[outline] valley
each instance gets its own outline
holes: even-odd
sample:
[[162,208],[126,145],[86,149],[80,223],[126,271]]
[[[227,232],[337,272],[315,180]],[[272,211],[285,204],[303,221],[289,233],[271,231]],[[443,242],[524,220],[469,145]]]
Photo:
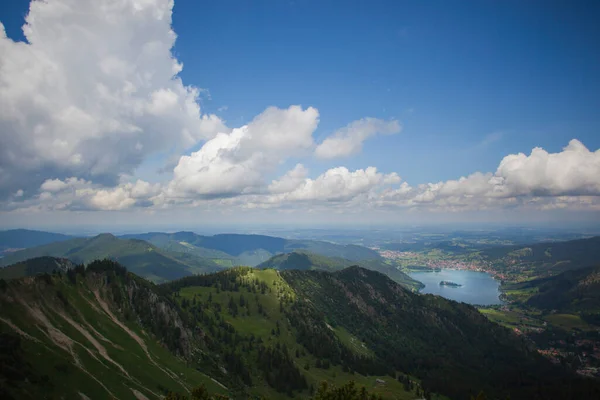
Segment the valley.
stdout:
[[[396,244],[388,247],[401,250],[384,250],[385,245],[379,249],[380,255],[418,280],[438,274],[456,279],[460,282],[469,282],[464,278],[454,277],[461,273],[487,273],[500,283],[500,304],[493,305],[493,300],[479,310],[491,320],[509,328],[535,345],[540,353],[557,365],[566,366],[582,375],[600,377],[600,319],[600,305],[596,296],[597,264],[600,259],[600,237],[562,241],[550,241],[516,245],[510,241],[498,246],[481,249],[456,236],[449,242],[446,237],[440,242],[431,242],[402,245]],[[443,294],[436,285],[429,285],[436,293],[450,298],[475,304],[482,304],[481,300],[469,300],[466,293],[459,290],[448,290]],[[496,289],[477,286],[482,294],[491,295]]]

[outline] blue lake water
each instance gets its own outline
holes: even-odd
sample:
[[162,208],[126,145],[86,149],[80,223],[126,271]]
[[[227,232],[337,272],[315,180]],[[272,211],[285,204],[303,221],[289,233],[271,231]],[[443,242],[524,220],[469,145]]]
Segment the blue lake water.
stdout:
[[[500,282],[496,280],[488,273],[462,270],[444,269],[438,272],[413,272],[408,275],[426,285],[419,293],[429,293],[441,296],[453,300],[473,304],[481,305],[504,304],[499,298],[500,293]],[[439,286],[440,281],[450,281],[462,285],[461,287]]]

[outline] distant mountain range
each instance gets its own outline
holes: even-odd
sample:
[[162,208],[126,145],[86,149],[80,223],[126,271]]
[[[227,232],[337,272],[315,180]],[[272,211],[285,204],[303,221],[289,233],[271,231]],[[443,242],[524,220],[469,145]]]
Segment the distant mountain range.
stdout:
[[[73,238],[62,235],[56,236],[60,241],[11,252],[0,258],[0,266],[6,266],[34,258],[47,256],[67,258],[75,263],[88,263],[94,260],[106,258],[119,261],[131,271],[143,277],[158,283],[180,278],[194,274],[213,272],[239,265],[255,266],[281,253],[288,253],[299,249],[305,254],[310,254],[313,261],[319,259],[314,268],[327,269],[326,264],[331,265],[338,269],[359,263],[367,267],[387,273],[399,282],[417,287],[418,283],[396,269],[383,263],[381,258],[376,251],[356,245],[340,245],[332,243],[308,240],[289,240],[275,237],[258,235],[224,234],[212,236],[204,236],[189,232],[165,233],[149,233],[116,237],[110,234],[103,234],[89,238]],[[54,234],[32,231],[18,230],[2,232],[5,242],[15,246],[23,247],[36,242],[38,236],[50,241]],[[16,271],[25,274],[26,270],[12,268],[8,270],[0,270],[0,276],[19,276]],[[34,238],[28,237],[29,231]],[[336,258],[328,260],[327,256]]]
[[[179,278],[193,274],[217,271],[224,268],[208,259],[192,256],[182,253],[166,252],[153,245],[141,240],[131,239],[120,239],[110,234],[103,234],[90,238],[76,238],[26,249],[14,252],[0,259],[0,266],[6,266],[24,261],[31,258],[47,256],[67,258],[74,263],[89,263],[95,260],[107,258],[119,261],[133,272],[155,282],[162,282]],[[7,272],[0,269],[0,278]]]
[[551,364],[510,331],[485,319],[474,307],[435,296],[414,294],[380,273],[354,266],[336,272],[235,268],[207,275],[188,276],[156,287],[108,259],[90,263],[86,269],[80,268],[0,283],[0,397],[4,399],[79,398],[161,399],[170,392],[189,393],[196,386],[203,384],[205,391],[235,398],[308,399],[322,380],[339,385],[352,380],[387,399],[430,398],[433,392],[458,400],[483,390],[489,398],[542,399],[595,398],[600,394],[599,382],[581,378]]
[[0,231],[0,255],[19,249],[28,248],[61,241],[72,239],[74,236],[63,235],[63,234],[39,231],[22,229],[16,229],[12,230]]
[[486,249],[479,252],[480,256],[491,263],[493,268],[501,272],[521,278],[533,278],[559,274],[561,272],[589,267],[596,264],[600,261],[600,235],[596,237],[559,242],[549,242],[537,243],[525,246],[505,246]]
[[[250,254],[266,254],[288,246],[299,245],[333,254],[346,254],[357,257],[361,252],[366,256],[372,255],[372,250],[355,246],[341,246],[324,242],[306,241],[292,241],[293,245],[286,243],[285,239],[253,235],[218,235],[214,237],[206,237],[184,232],[173,234],[149,234],[134,236],[147,238],[151,243],[129,235],[118,238],[110,234],[103,234],[90,238],[76,238],[22,250],[9,254],[0,260],[0,278],[14,278],[44,272],[52,272],[43,268],[25,269],[19,265],[13,265],[30,259],[50,256],[66,258],[73,262],[86,264],[92,261],[106,258],[118,261],[130,270],[140,276],[158,283],[164,282],[195,274],[213,272],[239,265],[243,258],[248,258]],[[312,253],[305,250],[300,250],[289,253],[278,254],[256,267],[260,268],[289,269],[318,269],[336,271],[356,264],[386,274],[399,283],[414,289],[419,289],[422,285],[394,267],[384,263],[381,258],[359,261],[354,261],[338,257],[329,257]],[[199,243],[213,248],[196,247]],[[227,254],[225,250],[236,254]],[[53,268],[50,262],[47,268]]]
[[147,241],[161,248],[182,252],[191,252],[204,257],[211,257],[223,260],[227,260],[236,265],[242,265],[255,266],[265,261],[275,254],[286,253],[296,250],[302,250],[330,257],[338,257],[353,261],[380,259],[379,253],[366,247],[355,245],[341,245],[323,241],[286,239],[273,236],[237,234],[220,234],[212,236],[204,236],[189,232],[179,232],[175,233],[150,233],[120,236],[129,240],[133,238]]

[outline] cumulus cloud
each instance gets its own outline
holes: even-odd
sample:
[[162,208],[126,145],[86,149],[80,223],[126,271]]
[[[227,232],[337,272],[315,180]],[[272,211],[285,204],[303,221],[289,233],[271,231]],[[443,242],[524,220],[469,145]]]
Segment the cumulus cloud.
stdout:
[[201,89],[184,85],[178,75],[183,66],[170,52],[177,37],[171,28],[172,0],[118,1],[54,0],[50,1],[32,1],[23,29],[27,42],[14,42],[6,36],[4,28],[0,23],[0,146],[0,195],[7,195],[18,182],[27,182],[34,188],[47,178],[63,178],[75,176],[102,183],[116,183],[121,174],[131,172],[148,154],[174,147],[184,148],[228,129],[216,115],[203,115],[197,101]]
[[[9,208],[64,210],[121,210],[136,207],[161,208],[175,206],[199,207],[223,211],[239,208],[267,208],[309,210],[353,211],[371,209],[391,210],[400,209],[454,212],[478,210],[494,210],[519,207],[540,210],[600,210],[600,150],[591,153],[580,141],[573,140],[561,152],[551,153],[536,147],[529,155],[517,154],[505,156],[494,173],[475,173],[458,179],[412,186],[394,173],[385,174],[372,167],[352,171],[344,167],[332,168],[311,179],[306,166],[298,164],[279,178],[266,183],[264,176],[296,151],[311,148],[311,134],[319,118],[316,110],[291,107],[287,109],[269,109],[249,124],[230,133],[219,134],[190,156],[181,157],[172,181],[161,184],[153,184],[141,180],[120,182],[117,186],[107,188],[80,178],[48,179],[40,185],[38,194],[32,199],[21,200],[15,193]],[[265,146],[265,138],[278,135],[294,137],[294,146],[284,140],[269,140],[270,145]]]
[[207,198],[232,196],[256,192],[264,183],[263,178],[265,173],[270,171],[287,158],[301,154],[313,146],[312,135],[319,121],[319,112],[314,108],[303,109],[299,106],[292,106],[286,109],[270,107],[245,126],[234,129],[229,133],[221,133],[203,145],[201,149],[188,156],[182,156],[174,170],[173,179],[167,190],[167,197],[184,198],[198,196]]
[[370,137],[379,134],[392,134],[400,132],[401,128],[399,122],[395,120],[389,121],[373,118],[363,118],[363,119],[355,121],[345,127],[340,129],[317,146],[315,150],[315,155],[320,158],[326,159],[349,156],[360,152],[363,142]]
[[541,148],[534,148],[529,156],[522,153],[505,157],[501,162],[495,175],[501,179],[511,195],[561,196],[566,195],[576,196],[583,195],[600,195],[600,150],[591,153],[580,141],[574,139],[559,153],[551,154]]
[[[366,195],[383,186],[401,182],[397,173],[383,174],[373,167],[351,171],[344,167],[331,168],[314,179],[307,178],[301,179],[301,174],[307,174],[302,166],[297,166],[279,180],[272,183],[270,189],[274,192],[280,192],[275,198],[278,202],[291,201],[329,201],[333,202],[348,201],[362,195]],[[282,193],[282,188],[288,191]]]
[[134,207],[147,207],[155,204],[154,198],[160,194],[162,189],[161,184],[154,184],[139,180],[131,182],[122,182],[115,186],[109,188],[75,177],[71,177],[63,180],[57,179],[49,179],[43,182],[36,194],[26,199],[21,199],[17,202],[9,202],[4,204],[4,210],[22,209],[30,211],[54,211],[61,210],[84,211],[109,211],[122,210]]
[[598,204],[600,199],[600,150],[593,152],[587,149],[580,141],[573,139],[560,153],[549,153],[541,148],[534,148],[528,156],[522,153],[509,155],[503,158],[495,173],[475,173],[457,180],[450,180],[443,182],[423,184],[413,187],[404,182],[400,188],[387,190],[379,198],[379,204],[409,206],[423,206],[431,208],[439,207],[443,209],[485,209],[523,205],[539,205],[543,208],[565,208],[556,204],[572,204],[589,205]]
[[121,210],[131,207],[135,205],[143,207],[153,205],[152,197],[158,195],[161,189],[160,185],[156,184],[152,184],[138,179],[137,182],[121,184],[114,188],[108,189],[96,189],[92,188],[79,193],[85,197],[86,204],[91,208],[98,210]]
[[308,173],[308,170],[301,164],[297,164],[293,169],[289,171],[283,176],[277,180],[272,181],[268,188],[269,192],[274,194],[285,193],[291,192],[295,190],[304,183]]

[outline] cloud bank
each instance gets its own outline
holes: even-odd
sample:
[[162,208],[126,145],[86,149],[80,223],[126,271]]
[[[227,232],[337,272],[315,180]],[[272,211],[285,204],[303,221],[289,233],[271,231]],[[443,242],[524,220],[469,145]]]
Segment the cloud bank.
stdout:
[[417,206],[432,208],[437,207],[448,210],[473,209],[488,209],[496,207],[529,204],[533,205],[537,204],[544,208],[563,207],[567,204],[597,209],[600,204],[600,150],[592,152],[574,138],[560,153],[549,153],[541,148],[534,148],[528,156],[522,153],[509,155],[502,159],[495,173],[483,173],[477,172],[457,180],[425,184],[412,187],[405,183],[399,188],[387,191],[380,196],[380,204],[390,205]]
[[[363,118],[350,123],[317,144],[314,139],[321,116],[318,109],[309,106],[269,107],[247,124],[230,130],[218,116],[203,113],[198,101],[202,89],[184,84],[179,76],[183,66],[171,53],[176,37],[171,27],[173,0],[56,0],[32,2],[24,29],[26,44],[9,39],[0,24],[0,207],[3,212],[162,210],[181,208],[224,211],[255,209],[347,211],[381,210],[392,213],[400,209],[453,212],[515,208],[600,210],[600,150],[591,151],[575,138],[560,152],[550,153],[539,147],[530,152],[504,156],[494,172],[478,172],[453,180],[412,185],[400,178],[401,171],[381,171],[373,164],[352,170],[339,164],[324,171],[310,171],[311,160],[334,160],[360,153],[364,142],[375,135],[392,135],[401,131],[400,121]],[[151,182],[137,178],[134,171],[149,155],[178,152],[168,178]]]
[[185,86],[178,75],[184,66],[170,53],[177,36],[171,28],[173,0],[109,1],[52,0],[48,1],[33,1],[23,29],[27,43],[13,41],[6,36],[4,26],[0,24],[0,160],[0,196],[5,195],[19,182],[26,194],[46,179],[76,176],[108,184],[117,182],[121,174],[130,173],[150,154],[169,148],[184,148],[228,129],[216,115],[203,115],[197,101],[200,90],[193,86]]

